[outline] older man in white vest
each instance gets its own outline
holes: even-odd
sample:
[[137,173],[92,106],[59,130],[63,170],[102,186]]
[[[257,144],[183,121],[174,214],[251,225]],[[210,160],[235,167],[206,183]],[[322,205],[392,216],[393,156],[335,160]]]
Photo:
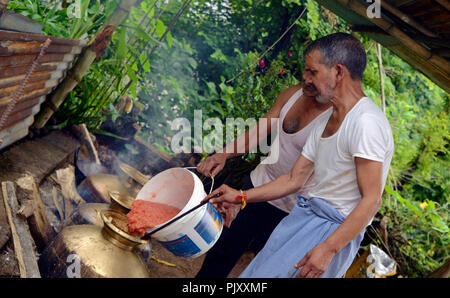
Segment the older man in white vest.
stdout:
[[215,204],[243,204],[273,200],[299,191],[313,170],[315,183],[306,196],[298,196],[298,201],[291,212],[277,226],[264,247],[245,270],[240,277],[342,277],[350,266],[359,248],[365,229],[371,222],[382,203],[381,197],[388,174],[394,146],[390,125],[385,115],[371,99],[365,96],[362,90],[362,77],[366,64],[366,54],[361,42],[350,34],[336,33],[321,38],[311,43],[304,52],[305,66],[303,77],[306,84],[313,84],[319,92],[318,97],[332,103],[333,108],[320,116],[315,123],[301,154],[290,172],[267,184],[244,191],[239,191],[223,185],[211,193],[206,199]]

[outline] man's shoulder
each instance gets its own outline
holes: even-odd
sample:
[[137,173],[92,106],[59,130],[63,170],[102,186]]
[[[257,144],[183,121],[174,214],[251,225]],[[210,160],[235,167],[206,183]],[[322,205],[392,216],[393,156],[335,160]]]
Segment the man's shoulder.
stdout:
[[357,113],[353,113],[353,117],[352,117],[355,121],[359,123],[376,121],[381,123],[388,124],[388,121],[386,116],[379,106],[378,105],[374,103],[372,99],[371,99],[367,97],[361,100],[363,101],[358,105],[358,111],[355,112]]
[[359,105],[357,113],[354,113],[352,119],[346,127],[350,129],[350,131],[356,132],[367,131],[373,132],[378,131],[384,136],[385,140],[389,140],[389,143],[392,143],[392,130],[388,119],[383,111],[370,98],[366,98],[365,102],[362,102],[362,105]]
[[297,92],[302,89],[302,85],[300,84],[298,84],[287,88],[280,92],[279,96],[277,97],[281,100],[287,101]]
[[278,114],[284,106],[294,94],[302,89],[302,85],[298,84],[285,89],[278,95],[274,104],[273,103],[272,111],[275,111],[275,114],[279,115]]

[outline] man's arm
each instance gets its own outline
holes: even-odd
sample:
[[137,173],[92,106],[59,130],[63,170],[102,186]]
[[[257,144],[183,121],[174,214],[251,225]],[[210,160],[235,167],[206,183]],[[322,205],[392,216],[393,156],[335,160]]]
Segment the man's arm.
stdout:
[[359,234],[360,234],[379,209],[382,202],[381,196],[382,192],[382,163],[366,159],[355,157],[356,171],[358,186],[362,197],[359,203],[334,233],[329,236],[326,240],[315,247],[294,267],[298,268],[303,267],[296,277],[319,277],[325,272],[334,256],[345,246]]
[[[301,189],[313,171],[314,164],[302,155],[301,155],[289,173],[278,177],[278,178],[264,185],[251,189],[247,191],[247,202],[255,202],[268,201],[280,198],[296,192]],[[234,189],[226,185],[222,185],[205,198],[204,201],[210,199],[210,202],[215,204],[224,202],[236,204],[240,204],[241,202],[236,200],[236,196],[240,195],[240,191]]]
[[[270,134],[272,127],[272,119],[279,118],[280,112],[284,105],[294,93],[299,90],[300,86],[296,85],[287,89],[280,93],[271,109],[259,120],[257,124],[238,137],[232,142],[228,144],[223,148],[222,153],[217,153],[209,157],[205,160],[199,163],[197,167],[198,171],[206,176],[210,174],[213,176],[217,175],[223,168],[227,159],[239,156],[249,152],[253,149]],[[266,127],[262,131],[258,131],[260,127]],[[241,146],[245,143],[245,147]]]

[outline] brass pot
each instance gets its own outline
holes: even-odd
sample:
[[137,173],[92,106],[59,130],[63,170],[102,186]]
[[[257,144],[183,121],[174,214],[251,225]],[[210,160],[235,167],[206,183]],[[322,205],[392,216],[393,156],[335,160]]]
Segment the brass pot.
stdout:
[[86,204],[81,204],[71,213],[69,217],[64,220],[63,227],[75,225],[81,225],[88,224],[92,225],[103,226],[103,221],[100,214],[102,210],[106,210],[111,209],[109,204],[103,203],[84,203]]
[[65,227],[43,252],[39,259],[39,266],[43,277],[50,278],[80,277],[85,278],[99,277],[106,278],[128,278],[149,277],[149,273],[147,267],[141,257],[135,253],[135,247],[144,245],[149,242],[136,237],[132,236],[126,232],[126,218],[124,214],[113,210],[102,210],[101,215],[104,225],[103,227],[92,225],[77,225]]
[[70,215],[64,222],[63,227],[74,225],[90,224],[94,225],[103,226],[103,221],[100,212],[104,210],[112,209],[126,215],[131,209],[132,203],[135,199],[127,194],[123,195],[117,191],[113,190],[114,191],[109,192],[110,200],[110,204],[104,203],[87,203],[79,205]]
[[106,174],[94,174],[84,179],[82,183],[76,188],[81,197],[88,203],[104,203],[111,204],[109,192],[111,191],[115,191],[123,195],[132,196],[129,190],[125,187],[121,181],[118,176],[114,175]]
[[[63,228],[66,227],[76,225],[96,225],[102,227],[104,224],[101,215],[101,211],[111,209],[126,215],[131,209],[134,198],[128,195],[123,195],[117,191],[110,191],[110,199],[111,203],[109,205],[105,203],[87,203],[79,205],[79,207],[73,211],[69,217],[64,221]],[[151,251],[152,247],[150,241],[136,247],[136,251],[143,259],[146,264],[148,264],[151,258]]]

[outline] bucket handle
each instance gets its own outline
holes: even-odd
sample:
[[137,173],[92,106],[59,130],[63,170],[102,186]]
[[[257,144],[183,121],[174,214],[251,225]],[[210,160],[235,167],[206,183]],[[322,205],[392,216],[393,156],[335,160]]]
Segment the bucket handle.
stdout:
[[[212,174],[210,172],[209,176],[212,180],[211,186],[210,190],[208,194],[211,194],[212,190],[213,192],[214,184],[214,176],[210,175]],[[197,169],[197,167],[184,167],[184,169]]]

